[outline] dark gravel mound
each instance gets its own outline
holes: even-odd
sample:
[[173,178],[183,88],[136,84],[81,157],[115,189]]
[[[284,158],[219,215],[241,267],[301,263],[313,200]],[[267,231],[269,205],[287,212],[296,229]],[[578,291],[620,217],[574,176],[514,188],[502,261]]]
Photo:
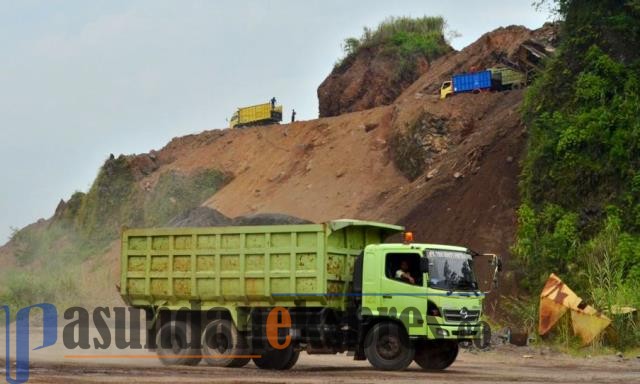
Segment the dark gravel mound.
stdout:
[[251,215],[239,216],[233,219],[232,225],[242,226],[259,225],[274,225],[297,224],[313,224],[313,222],[293,216],[275,213],[263,213],[259,214],[255,214]]
[[216,210],[208,207],[196,207],[177,216],[170,220],[167,224],[168,227],[199,227],[222,226],[232,225],[233,220]]
[[198,207],[187,211],[175,217],[167,223],[167,227],[205,227],[228,226],[276,225],[299,224],[312,224],[312,222],[307,220],[285,214],[271,213],[267,213],[239,216],[233,219],[226,216],[217,210],[207,207]]

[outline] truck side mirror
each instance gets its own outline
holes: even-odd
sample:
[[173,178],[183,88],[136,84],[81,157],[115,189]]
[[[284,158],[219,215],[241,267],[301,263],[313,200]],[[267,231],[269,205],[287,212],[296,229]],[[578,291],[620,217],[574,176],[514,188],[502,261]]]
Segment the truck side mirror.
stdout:
[[493,270],[493,277],[492,279],[494,288],[498,286],[498,275],[502,270],[502,262],[501,258],[497,255],[493,254],[483,254],[483,256],[488,256],[489,258],[489,264],[490,266]]
[[421,257],[420,260],[420,272],[423,273],[428,273],[429,269],[429,261],[427,257]]
[[499,256],[489,253],[483,254],[474,254],[474,271],[476,274],[478,285],[478,289],[486,293],[490,292],[498,286],[498,275],[502,268],[502,264]]

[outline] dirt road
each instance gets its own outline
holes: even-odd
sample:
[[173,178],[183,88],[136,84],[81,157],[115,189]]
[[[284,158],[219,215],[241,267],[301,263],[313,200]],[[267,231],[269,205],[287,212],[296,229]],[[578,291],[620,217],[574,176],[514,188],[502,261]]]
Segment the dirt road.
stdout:
[[[585,383],[640,383],[640,359],[633,355],[623,358],[612,356],[602,356],[590,358],[574,357],[538,348],[501,345],[488,352],[471,352],[462,348],[456,362],[444,372],[425,372],[414,363],[407,370],[399,372],[384,372],[374,370],[367,361],[354,361],[350,355],[309,355],[303,352],[294,368],[288,371],[269,371],[259,369],[252,363],[243,368],[213,368],[202,363],[196,367],[165,367],[157,360],[154,353],[144,350],[119,350],[113,345],[106,350],[86,349],[67,349],[62,341],[62,328],[60,328],[58,342],[52,346],[39,350],[33,350],[42,340],[41,328],[31,329],[30,383],[121,383],[125,382],[148,383],[202,383],[206,382],[265,383],[289,382],[296,383],[330,382],[339,383],[366,383],[427,382],[431,384],[455,382],[491,383],[499,382],[548,383],[580,382]],[[6,352],[4,346],[6,342],[5,330],[0,327],[0,383],[4,379]],[[15,326],[10,333],[11,357],[15,357]],[[91,341],[97,334],[95,328],[90,328]],[[15,366],[12,364],[12,377],[15,377]]]
[[30,383],[77,383],[81,382],[104,383],[136,382],[145,383],[194,383],[209,382],[260,383],[290,382],[301,383],[324,382],[346,383],[419,382],[438,383],[461,382],[486,383],[505,382],[534,383],[555,383],[578,382],[589,383],[640,382],[640,359],[633,357],[627,360],[612,357],[578,358],[561,355],[523,355],[530,350],[515,349],[473,354],[464,350],[454,365],[444,372],[424,372],[415,363],[403,372],[383,372],[373,370],[366,361],[354,361],[345,355],[330,356],[302,354],[297,365],[291,371],[267,371],[258,369],[251,363],[243,368],[214,368],[203,365],[195,367],[163,367],[156,360],[107,362],[103,360],[99,362],[71,361],[61,363],[36,361],[32,365]]

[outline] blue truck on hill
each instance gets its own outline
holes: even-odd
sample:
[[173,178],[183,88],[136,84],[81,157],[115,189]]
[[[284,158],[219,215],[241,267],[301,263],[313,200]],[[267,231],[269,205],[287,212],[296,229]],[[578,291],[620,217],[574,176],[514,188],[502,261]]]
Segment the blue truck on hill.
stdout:
[[525,76],[521,72],[508,68],[491,68],[481,71],[457,74],[453,75],[451,80],[443,82],[440,91],[440,98],[444,99],[449,96],[458,93],[473,92],[477,92],[489,90],[495,90],[516,89],[522,87],[525,83]]

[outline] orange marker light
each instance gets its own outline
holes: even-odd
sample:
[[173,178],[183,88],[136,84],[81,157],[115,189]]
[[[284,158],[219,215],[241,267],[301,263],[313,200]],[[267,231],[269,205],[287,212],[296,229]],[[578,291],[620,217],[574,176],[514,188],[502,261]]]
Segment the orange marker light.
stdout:
[[413,242],[414,239],[413,234],[412,232],[405,232],[404,235],[404,241],[405,243],[409,243]]

